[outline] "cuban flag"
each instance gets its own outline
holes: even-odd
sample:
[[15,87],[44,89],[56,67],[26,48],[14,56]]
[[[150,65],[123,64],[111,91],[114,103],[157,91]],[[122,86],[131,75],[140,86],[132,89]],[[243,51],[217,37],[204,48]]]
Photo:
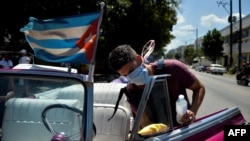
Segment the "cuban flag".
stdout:
[[29,44],[32,48],[36,57],[44,61],[49,62],[53,62],[62,63],[60,62],[68,63],[89,64],[93,63],[95,56],[95,52],[97,44],[99,33],[99,29],[101,21],[102,16],[102,12],[96,12],[80,15],[50,19],[42,20],[37,19],[30,16],[29,23],[19,30],[24,33],[25,37]]

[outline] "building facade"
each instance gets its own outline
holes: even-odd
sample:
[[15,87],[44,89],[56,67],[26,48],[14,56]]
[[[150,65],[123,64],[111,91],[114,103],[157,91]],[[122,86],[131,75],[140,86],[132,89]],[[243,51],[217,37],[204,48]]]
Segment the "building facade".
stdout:
[[[239,45],[239,38],[240,24],[239,20],[233,23],[232,26],[232,54],[230,52],[230,25],[220,30],[221,35],[225,37],[225,40],[223,45],[224,51],[223,50],[224,56],[224,66],[229,66],[230,64],[230,60],[231,54],[232,56],[232,66],[238,65],[239,61],[241,62],[239,65],[246,62],[250,62],[250,14],[242,18],[242,28],[241,45]],[[239,57],[240,49],[241,47],[241,57]]]

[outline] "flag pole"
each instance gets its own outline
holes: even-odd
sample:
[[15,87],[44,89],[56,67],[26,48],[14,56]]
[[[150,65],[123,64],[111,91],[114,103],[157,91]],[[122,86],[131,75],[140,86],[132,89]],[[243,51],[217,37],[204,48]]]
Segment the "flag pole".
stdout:
[[104,10],[103,9],[105,5],[105,3],[103,2],[100,3],[101,8],[100,13],[100,17],[99,17],[97,30],[95,43],[94,47],[93,56],[89,65],[88,78],[87,78],[88,80],[86,81],[93,82],[94,82],[94,77],[93,79],[95,67],[95,59],[97,47],[98,42],[99,38],[100,26],[102,21],[103,13]]

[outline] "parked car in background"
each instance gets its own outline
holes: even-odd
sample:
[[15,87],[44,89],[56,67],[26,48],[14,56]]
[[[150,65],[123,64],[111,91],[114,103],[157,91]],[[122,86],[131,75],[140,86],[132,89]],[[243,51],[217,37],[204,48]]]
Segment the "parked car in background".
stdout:
[[209,73],[214,74],[218,74],[223,75],[226,71],[225,67],[221,66],[223,65],[217,64],[211,64],[207,67],[206,72]]
[[200,65],[198,66],[196,66],[195,70],[201,72],[205,72],[207,67],[208,66]]
[[203,56],[201,57],[197,57],[193,59],[192,63],[192,67],[196,69],[196,68],[200,66],[205,66],[203,67],[209,66],[212,62],[208,60],[208,59]]

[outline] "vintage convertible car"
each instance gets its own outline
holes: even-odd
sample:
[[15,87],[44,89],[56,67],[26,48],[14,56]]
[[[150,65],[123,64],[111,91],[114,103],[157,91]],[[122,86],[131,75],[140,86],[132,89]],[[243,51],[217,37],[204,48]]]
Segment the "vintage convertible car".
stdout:
[[[1,124],[1,141],[93,141],[157,141],[176,140],[174,141],[186,140],[191,141],[216,140],[220,141],[224,139],[225,126],[230,125],[243,125],[248,124],[237,107],[228,108],[195,120],[192,124],[175,127],[173,125],[172,113],[170,106],[170,102],[167,84],[167,80],[168,74],[152,76],[149,82],[145,84],[137,111],[137,115],[133,117],[129,105],[125,96],[120,95],[120,89],[125,87],[127,84],[105,83],[98,83],[93,80],[95,64],[95,53],[98,39],[102,10],[101,12],[62,18],[52,19],[41,21],[31,17],[29,24],[20,30],[25,33],[26,39],[34,52],[34,57],[47,62],[88,64],[89,69],[87,74],[81,74],[69,66],[67,68],[34,64],[20,64],[12,69],[0,69],[0,100],[1,116],[0,120]],[[145,61],[154,48],[154,42],[151,40],[143,47],[142,54]],[[147,123],[144,117],[149,109],[152,111],[153,121]],[[117,99],[119,99],[119,105],[116,107]],[[116,108],[116,113],[112,116]]]
[[[133,119],[125,95],[121,98],[116,113],[112,119],[110,119],[113,113],[118,97],[120,90],[127,84],[115,83],[95,83],[88,80],[86,75],[76,73],[74,69],[31,64],[21,64],[9,70],[4,69],[0,70],[1,95],[3,93],[14,92],[14,96],[5,101],[5,108],[2,123],[2,141],[32,141],[36,140],[43,141],[101,141],[105,140],[114,141],[137,141],[141,140],[150,141],[181,140],[195,141],[208,140],[224,140],[224,129],[225,125],[244,125],[248,124],[241,113],[241,111],[236,107],[225,109],[196,120],[192,124],[173,127],[173,123],[171,117],[172,112],[169,103],[168,88],[166,84],[168,75],[160,75],[152,76],[151,81],[146,84],[143,92],[136,117]],[[157,123],[141,126],[143,114],[147,108],[151,108],[153,112]]]

